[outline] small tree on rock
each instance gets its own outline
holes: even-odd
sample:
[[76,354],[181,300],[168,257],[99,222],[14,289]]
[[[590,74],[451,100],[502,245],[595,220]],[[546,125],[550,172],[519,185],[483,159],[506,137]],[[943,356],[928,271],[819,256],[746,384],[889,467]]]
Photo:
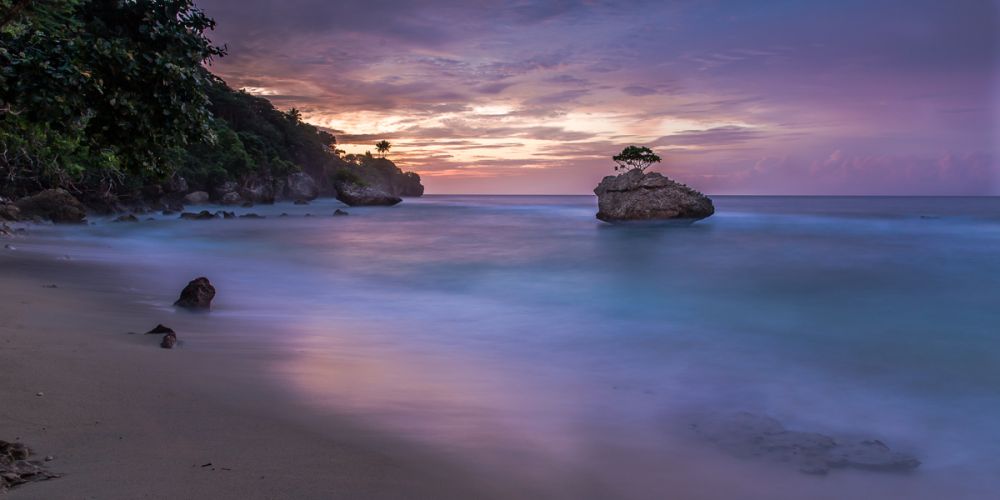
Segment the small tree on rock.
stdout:
[[385,158],[386,154],[391,148],[391,144],[386,140],[381,140],[375,144],[376,150],[381,154],[382,158]]
[[625,171],[638,170],[642,172],[654,163],[659,163],[662,159],[649,148],[630,145],[622,150],[622,152],[611,159],[617,164],[614,168],[615,171]]

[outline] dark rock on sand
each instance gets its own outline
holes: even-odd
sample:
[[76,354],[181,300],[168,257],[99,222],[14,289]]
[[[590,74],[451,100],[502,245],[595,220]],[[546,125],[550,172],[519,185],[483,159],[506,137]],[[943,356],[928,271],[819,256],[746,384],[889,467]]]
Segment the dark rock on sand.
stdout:
[[0,493],[17,486],[30,482],[47,480],[59,477],[45,469],[41,462],[28,460],[32,453],[28,447],[21,443],[11,443],[4,441],[0,441]]
[[215,295],[216,291],[207,278],[203,277],[199,277],[189,283],[182,291],[179,298],[173,305],[189,309],[204,310],[210,309],[212,301]]
[[692,222],[711,216],[714,212],[714,205],[708,197],[697,191],[655,172],[647,173],[635,169],[619,175],[605,177],[594,191],[598,198],[599,210],[596,217],[602,221],[611,222],[665,220]]
[[345,216],[349,215],[349,213],[341,209],[336,209],[333,214],[335,216]]
[[308,174],[304,172],[297,172],[288,176],[286,180],[286,197],[296,200],[311,200],[319,197],[319,188],[313,178]]
[[351,182],[338,182],[336,185],[337,199],[350,206],[391,206],[400,203],[403,199],[377,187],[363,185]]
[[189,220],[208,220],[216,218],[216,215],[206,210],[204,210],[198,213],[184,212],[180,214],[180,219]]
[[21,219],[28,219],[39,218],[57,223],[82,223],[86,217],[86,210],[83,204],[67,191],[63,189],[48,189],[32,196],[21,198],[16,203]]
[[162,324],[159,324],[145,334],[161,334],[176,333],[172,329]]
[[171,332],[166,334],[165,334],[161,342],[160,347],[167,349],[172,349],[177,342],[177,337],[175,333]]
[[135,215],[131,214],[125,214],[127,215],[122,215],[116,218],[115,218],[113,222],[137,222],[139,221],[137,217]]
[[787,464],[804,473],[825,474],[832,468],[848,467],[871,470],[895,472],[907,472],[919,467],[920,461],[912,455],[892,451],[883,442],[873,439],[858,440],[837,439],[823,434],[788,430],[778,421],[770,417],[744,412],[711,416],[691,425],[695,433],[724,451],[739,458],[762,459]]

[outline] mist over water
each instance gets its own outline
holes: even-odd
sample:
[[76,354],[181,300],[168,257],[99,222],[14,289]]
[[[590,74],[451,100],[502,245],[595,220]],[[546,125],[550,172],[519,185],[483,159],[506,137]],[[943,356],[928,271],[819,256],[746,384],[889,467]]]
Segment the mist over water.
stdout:
[[[390,208],[352,208],[350,217],[331,217],[337,201],[240,209],[269,216],[264,220],[181,221],[163,217],[145,223],[41,228],[22,246],[84,261],[112,263],[130,271],[130,291],[162,307],[192,277],[208,275],[219,290],[212,316],[252,324],[186,341],[184,349],[232,349],[234,345],[264,345],[288,354],[265,368],[319,414],[350,414],[493,471],[508,467],[513,480],[551,482],[552,491],[571,497],[664,497],[667,490],[682,498],[987,498],[1000,488],[1000,299],[1000,198],[854,198],[718,197],[716,215],[689,227],[610,226],[594,220],[594,197],[495,196],[430,196]],[[906,476],[836,470],[826,477],[807,476],[779,465],[732,458],[692,438],[687,426],[703,414],[725,410],[767,413],[794,430],[878,437],[894,448],[917,453],[924,465]]]

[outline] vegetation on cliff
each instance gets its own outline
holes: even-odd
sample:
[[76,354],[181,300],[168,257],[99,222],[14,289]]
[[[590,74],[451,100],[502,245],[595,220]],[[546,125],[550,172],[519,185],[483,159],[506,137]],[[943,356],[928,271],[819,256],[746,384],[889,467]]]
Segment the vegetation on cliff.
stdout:
[[191,0],[0,0],[0,196],[15,198],[51,188],[64,188],[91,206],[111,207],[116,204],[154,200],[172,192],[194,190],[217,192],[217,187],[234,184],[274,193],[259,201],[281,197],[286,176],[301,171],[310,175],[324,194],[333,194],[336,181],[377,182],[383,188],[405,185],[411,196],[420,182],[416,174],[404,174],[389,161],[370,157],[350,160],[340,157],[334,136],[302,121],[298,110],[278,111],[268,100],[232,89],[205,68],[214,58],[223,56],[226,48],[213,45],[206,35],[216,23],[196,8]]

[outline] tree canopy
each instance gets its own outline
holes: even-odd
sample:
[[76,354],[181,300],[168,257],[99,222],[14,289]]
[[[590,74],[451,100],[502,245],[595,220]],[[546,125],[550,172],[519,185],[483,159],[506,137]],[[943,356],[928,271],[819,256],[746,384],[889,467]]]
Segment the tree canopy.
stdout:
[[0,152],[0,171],[8,176],[41,185],[68,182],[96,172],[104,189],[122,181],[125,176],[156,177],[168,172],[168,154],[172,149],[213,137],[206,90],[212,78],[202,65],[225,53],[224,48],[213,45],[204,34],[216,24],[188,0],[50,0],[44,1],[0,0],[6,24],[0,30]]
[[382,156],[382,158],[385,158],[386,154],[390,149],[392,145],[388,141],[383,139],[375,144],[376,149]]
[[643,171],[653,164],[661,162],[661,158],[653,152],[649,147],[630,145],[622,150],[622,152],[612,157],[613,161],[617,164],[614,168],[615,171],[625,171],[636,170]]

